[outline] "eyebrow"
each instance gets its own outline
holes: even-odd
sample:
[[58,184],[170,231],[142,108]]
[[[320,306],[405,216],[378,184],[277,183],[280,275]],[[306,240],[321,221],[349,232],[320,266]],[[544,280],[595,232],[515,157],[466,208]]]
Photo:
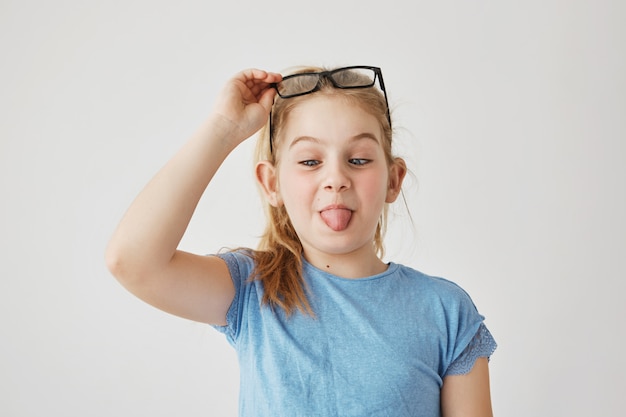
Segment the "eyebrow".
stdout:
[[[322,142],[322,140],[318,138],[309,136],[299,136],[294,139],[289,145],[290,149],[298,143],[303,142],[309,142],[318,143],[318,144]],[[354,136],[349,139],[352,142],[358,141],[364,139],[369,139],[375,141],[378,145],[379,139],[375,134],[367,132],[363,132]]]

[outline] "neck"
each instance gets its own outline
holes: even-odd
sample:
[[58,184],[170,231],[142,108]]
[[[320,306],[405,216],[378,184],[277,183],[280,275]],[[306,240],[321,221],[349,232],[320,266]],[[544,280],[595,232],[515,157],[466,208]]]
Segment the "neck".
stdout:
[[379,259],[373,251],[369,254],[358,253],[336,254],[323,254],[305,250],[304,255],[305,259],[312,265],[319,269],[340,277],[350,279],[357,279],[372,276],[383,272],[387,269],[387,265]]

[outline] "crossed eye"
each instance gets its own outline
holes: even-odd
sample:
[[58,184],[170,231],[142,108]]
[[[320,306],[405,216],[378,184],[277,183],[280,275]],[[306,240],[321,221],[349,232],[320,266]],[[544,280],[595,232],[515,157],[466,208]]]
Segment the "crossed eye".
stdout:
[[[363,158],[352,158],[348,160],[348,162],[353,165],[358,166],[366,165],[367,163],[371,162],[371,160]],[[305,160],[298,162],[301,164],[308,167],[313,167],[318,165],[322,162],[318,160]]]

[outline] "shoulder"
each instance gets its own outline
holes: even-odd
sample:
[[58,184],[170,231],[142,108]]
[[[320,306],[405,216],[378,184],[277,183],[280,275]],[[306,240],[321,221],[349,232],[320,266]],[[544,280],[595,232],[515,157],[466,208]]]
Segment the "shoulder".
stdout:
[[251,249],[245,248],[237,248],[239,249],[225,250],[221,251],[215,255],[225,261],[233,278],[240,277],[245,279],[253,272],[255,265],[254,256],[255,252]]
[[471,302],[470,296],[460,285],[453,281],[442,277],[427,274],[408,266],[400,264],[391,264],[396,267],[396,274],[404,277],[415,285],[419,287],[419,290],[427,293],[432,296],[443,299],[458,300],[466,300]]
[[423,273],[412,268],[400,265],[397,273],[404,277],[403,281],[408,281],[412,284],[403,284],[412,305],[416,306],[420,314],[426,314],[441,326],[447,328],[451,333],[455,333],[464,328],[470,332],[464,336],[468,338],[477,330],[479,323],[485,319],[479,312],[470,295],[458,284],[448,279]]
[[[445,278],[425,274],[405,266],[400,266],[401,273],[420,283],[418,290],[413,293],[414,300],[423,305],[433,325],[437,327],[445,337],[446,345],[444,361],[445,365],[441,370],[443,374],[451,362],[459,356],[477,333],[484,320],[484,316],[480,314],[470,295],[457,283]],[[489,350],[492,345],[487,346]]]
[[235,289],[235,294],[231,304],[226,314],[226,325],[213,326],[219,331],[225,334],[231,344],[234,344],[238,336],[241,323],[242,313],[248,302],[257,298],[245,296],[256,289],[256,281],[248,280],[255,268],[254,255],[255,251],[245,248],[240,248],[231,250],[223,250],[214,255],[224,261],[228,268],[233,285]]

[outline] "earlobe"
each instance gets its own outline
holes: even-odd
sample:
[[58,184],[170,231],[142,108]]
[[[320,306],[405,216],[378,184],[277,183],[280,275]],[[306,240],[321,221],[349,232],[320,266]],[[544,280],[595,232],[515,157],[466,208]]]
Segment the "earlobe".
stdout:
[[269,204],[275,207],[278,207],[282,205],[282,200],[278,191],[278,185],[276,168],[270,161],[261,161],[256,165],[255,172],[256,179],[263,193]]
[[393,203],[401,192],[402,184],[407,172],[406,162],[401,158],[395,158],[393,164],[389,170],[389,179],[386,200],[384,200],[388,203]]

